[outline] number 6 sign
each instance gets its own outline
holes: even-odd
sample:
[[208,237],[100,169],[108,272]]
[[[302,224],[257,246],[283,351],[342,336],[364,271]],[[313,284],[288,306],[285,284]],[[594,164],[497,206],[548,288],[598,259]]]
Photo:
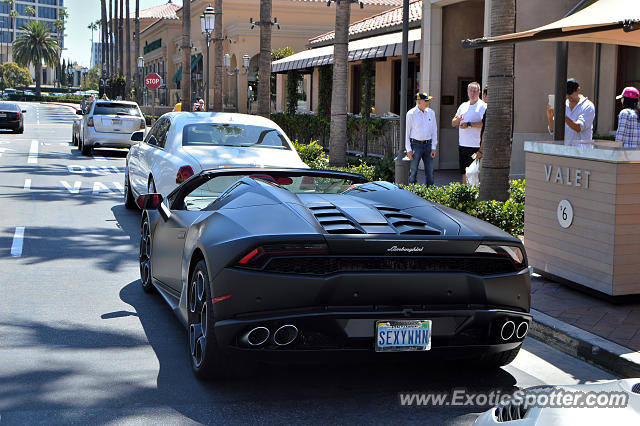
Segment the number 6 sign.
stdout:
[[574,214],[572,206],[570,202],[566,199],[560,201],[558,205],[557,212],[557,216],[560,226],[564,228],[568,228],[572,223]]

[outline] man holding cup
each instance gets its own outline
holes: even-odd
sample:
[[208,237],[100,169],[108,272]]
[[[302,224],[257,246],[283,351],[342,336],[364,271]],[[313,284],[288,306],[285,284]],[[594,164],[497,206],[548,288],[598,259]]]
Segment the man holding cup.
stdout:
[[[593,133],[593,123],[595,116],[595,107],[593,103],[581,94],[581,89],[580,85],[576,79],[572,78],[567,80],[567,85],[565,109],[565,142],[591,141]],[[553,135],[554,127],[554,110],[551,105],[547,105],[547,113],[549,132]]]

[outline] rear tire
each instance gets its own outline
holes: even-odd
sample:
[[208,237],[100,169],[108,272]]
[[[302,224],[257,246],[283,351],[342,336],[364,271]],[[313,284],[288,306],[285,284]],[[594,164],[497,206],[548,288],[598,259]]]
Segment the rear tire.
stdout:
[[130,182],[129,178],[125,176],[124,189],[124,204],[127,209],[136,209],[139,207],[138,206],[131,191]]
[[477,365],[486,369],[496,369],[509,364],[515,359],[518,354],[520,350],[522,345],[520,344],[519,346],[513,349],[489,355],[485,355],[476,362]]
[[24,128],[22,127],[20,128],[19,128],[15,130],[14,131],[15,134],[23,134],[24,130]]
[[188,288],[187,310],[188,320],[188,344],[192,369],[198,379],[222,379],[243,376],[252,372],[246,366],[240,363],[229,354],[225,353],[219,346],[215,334],[213,305],[207,268],[204,260],[200,260],[191,275]]
[[92,147],[88,146],[87,147],[83,140],[81,143],[81,146],[79,142],[79,144],[80,150],[83,155],[88,156],[90,155],[92,151]]
[[149,219],[145,213],[142,218],[139,257],[139,261],[141,281],[143,291],[147,293],[152,293],[156,291],[152,283],[152,275],[151,270],[152,266],[151,261],[151,256],[152,244]]

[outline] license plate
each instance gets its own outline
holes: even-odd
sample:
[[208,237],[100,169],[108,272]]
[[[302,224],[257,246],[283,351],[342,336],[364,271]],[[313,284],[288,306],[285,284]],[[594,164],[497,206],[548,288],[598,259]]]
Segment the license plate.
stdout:
[[376,335],[375,352],[408,351],[423,351],[430,350],[431,346],[431,320],[385,320],[376,322]]
[[122,124],[122,121],[118,119],[114,119],[113,121],[112,119],[112,124],[114,125],[118,125]]
[[5,118],[8,116],[4,113],[0,113],[0,118]]

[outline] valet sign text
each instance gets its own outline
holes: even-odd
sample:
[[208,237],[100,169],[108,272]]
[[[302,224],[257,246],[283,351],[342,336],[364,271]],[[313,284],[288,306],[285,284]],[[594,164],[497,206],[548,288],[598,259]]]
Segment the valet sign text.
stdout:
[[562,167],[546,164],[544,166],[545,177],[546,181],[552,182],[558,184],[578,187],[589,188],[589,183],[591,171],[587,170],[567,167]]

